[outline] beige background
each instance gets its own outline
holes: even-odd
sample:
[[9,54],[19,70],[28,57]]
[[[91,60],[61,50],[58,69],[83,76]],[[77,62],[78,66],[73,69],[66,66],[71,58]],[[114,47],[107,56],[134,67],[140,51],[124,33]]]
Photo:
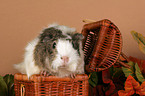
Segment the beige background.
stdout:
[[52,23],[55,22],[73,27],[76,27],[79,32],[81,32],[82,26],[85,24],[81,21],[84,19],[92,19],[97,21],[100,20],[105,19],[109,19],[117,25],[120,30],[122,34],[123,40],[123,49],[122,51],[128,56],[133,56],[141,59],[145,59],[145,55],[139,51],[137,43],[134,41],[130,33],[131,29],[141,33],[145,36],[145,0],[0,0],[0,33],[1,31],[0,38],[0,75],[4,75],[8,73],[12,73],[13,74],[17,71],[13,68],[13,64],[19,63],[23,60],[24,48],[28,42],[38,35],[42,28],[46,27],[47,25]]

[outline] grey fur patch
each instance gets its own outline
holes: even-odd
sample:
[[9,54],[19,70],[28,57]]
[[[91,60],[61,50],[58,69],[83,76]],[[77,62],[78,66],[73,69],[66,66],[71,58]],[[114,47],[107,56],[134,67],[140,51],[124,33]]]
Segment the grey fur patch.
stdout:
[[35,64],[36,64],[41,67],[43,68],[45,67],[46,69],[48,65],[45,64],[45,60],[48,56],[49,58],[49,63],[50,65],[52,60],[53,62],[53,57],[54,59],[56,53],[56,49],[54,47],[53,49],[53,44],[56,43],[59,38],[64,38],[65,36],[61,34],[63,33],[59,30],[52,27],[53,28],[48,28],[42,31],[44,32],[41,34],[40,35],[40,40],[36,46],[34,52],[34,56]]
[[75,50],[76,49],[77,50],[79,55],[80,55],[80,49],[79,51],[80,45],[81,40],[82,42],[83,36],[83,35],[79,33],[75,33],[72,37],[72,44]]

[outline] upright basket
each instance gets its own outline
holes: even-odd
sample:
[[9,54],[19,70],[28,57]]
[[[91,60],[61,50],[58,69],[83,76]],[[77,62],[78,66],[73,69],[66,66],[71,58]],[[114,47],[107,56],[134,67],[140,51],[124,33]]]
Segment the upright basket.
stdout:
[[84,37],[83,45],[84,53],[85,57],[86,71],[91,72],[96,71],[96,72],[105,70],[106,69],[107,69],[113,65],[117,62],[121,53],[122,45],[122,39],[121,34],[118,28],[110,21],[106,19],[100,21],[87,24],[84,25],[82,30],[82,34],[83,34],[85,38]]
[[14,88],[15,92],[15,96],[88,96],[89,88],[88,80],[88,76],[86,74],[78,75],[77,75],[75,79],[72,79],[68,77],[63,78],[59,78],[55,76],[51,76],[45,77],[39,75],[35,75],[31,76],[29,80],[28,80],[27,76],[23,74],[18,73],[14,75],[14,80],[15,84]]

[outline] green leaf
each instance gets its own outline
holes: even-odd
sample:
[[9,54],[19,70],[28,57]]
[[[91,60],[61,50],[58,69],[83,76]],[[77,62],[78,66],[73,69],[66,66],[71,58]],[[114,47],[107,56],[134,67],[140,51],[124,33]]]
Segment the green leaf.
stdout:
[[8,74],[6,74],[3,78],[7,85],[10,81],[10,75]]
[[9,94],[12,96],[14,96],[14,77],[11,73],[10,78],[10,82],[8,83],[9,89]]
[[135,70],[136,68],[135,73],[137,78],[140,82],[144,82],[145,80],[145,78],[143,76],[137,63],[135,65]]
[[140,42],[141,43],[138,43],[139,48],[141,52],[145,54],[145,45],[144,44]]
[[123,72],[125,75],[125,77],[128,77],[130,75],[135,78],[135,63],[131,61],[130,62],[126,64],[130,65],[131,68],[122,67]]
[[8,95],[7,92],[8,94],[7,86],[2,76],[0,76],[0,96],[7,96]]
[[145,46],[145,37],[141,34],[135,31],[131,31],[131,33],[134,39],[139,43],[142,42]]
[[89,80],[90,85],[94,87],[97,85],[98,81],[98,76],[96,72],[92,72],[90,77]]
[[137,37],[137,32],[133,31],[131,31],[131,34],[136,41],[139,42],[138,35]]
[[94,87],[97,85],[90,79],[88,81],[91,86]]
[[109,69],[110,75],[113,76],[114,72],[114,67],[112,65]]
[[117,68],[112,66],[112,67],[109,68],[110,76],[111,74],[112,78],[117,77],[123,74],[123,72],[121,68]]
[[7,85],[8,93],[8,95],[13,96],[15,96],[11,94],[14,94],[14,77],[11,73],[11,75],[8,74],[3,77],[3,78]]
[[131,33],[134,39],[137,41],[140,51],[144,53],[145,55],[145,37],[141,34],[134,31],[131,31]]
[[121,68],[114,68],[114,72],[112,76],[112,78],[117,77],[118,77],[123,74],[123,72]]
[[96,72],[93,72],[91,78],[92,76],[92,80],[95,82],[96,86],[98,82],[98,77]]
[[10,96],[15,96],[14,85],[13,83],[13,87],[12,85],[9,95],[10,93]]

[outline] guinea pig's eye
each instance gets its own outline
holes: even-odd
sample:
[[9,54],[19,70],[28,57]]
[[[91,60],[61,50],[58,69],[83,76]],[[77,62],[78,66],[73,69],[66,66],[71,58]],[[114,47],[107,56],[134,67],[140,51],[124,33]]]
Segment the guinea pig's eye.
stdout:
[[54,42],[52,48],[53,46],[53,50],[56,46],[56,42]]

